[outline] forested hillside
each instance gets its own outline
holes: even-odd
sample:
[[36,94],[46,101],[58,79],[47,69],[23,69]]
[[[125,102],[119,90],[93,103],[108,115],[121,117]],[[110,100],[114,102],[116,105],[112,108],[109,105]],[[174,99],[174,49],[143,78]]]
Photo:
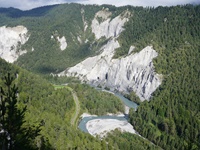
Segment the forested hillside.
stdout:
[[[26,106],[25,118],[23,126],[28,127],[33,127],[40,126],[41,132],[40,130],[39,136],[34,137],[29,143],[28,149],[96,149],[119,149],[123,143],[123,141],[132,138],[136,140],[132,141],[128,141],[131,150],[135,145],[143,149],[159,149],[147,141],[143,139],[136,135],[125,136],[120,138],[122,141],[113,141],[111,137],[108,136],[106,140],[102,140],[95,138],[88,134],[81,132],[77,127],[70,124],[71,116],[72,118],[75,108],[73,98],[71,92],[67,88],[55,89],[51,84],[37,75],[31,73],[16,66],[11,65],[4,61],[5,60],[0,59],[0,86],[4,88],[4,77],[8,73],[10,73],[12,77],[16,77],[15,82],[19,89],[19,93],[17,105],[19,110]],[[115,113],[123,110],[121,103],[118,98],[115,97],[111,94],[98,91],[86,85],[73,85],[72,83],[72,88],[74,88],[80,97],[81,101],[81,112],[85,112],[105,115],[106,113],[111,112]],[[27,149],[26,145],[21,144],[20,149]],[[93,102],[98,104],[101,100],[103,108],[98,106],[100,105],[93,104]],[[0,146],[2,146],[2,141],[0,141]],[[94,96],[90,97],[92,92]],[[117,107],[110,107],[115,105]],[[20,139],[16,139],[17,142]],[[107,141],[111,141],[108,144]]]
[[[99,6],[85,6],[77,4],[65,4],[63,5],[59,5],[43,7],[27,11],[21,11],[13,8],[5,9],[0,9],[0,27],[5,25],[11,27],[19,25],[23,25],[28,29],[30,37],[27,43],[21,49],[25,49],[29,52],[25,55],[21,56],[16,63],[18,65],[28,70],[43,74],[60,72],[67,68],[67,67],[72,66],[89,56],[97,54],[99,49],[106,41],[104,38],[95,41],[95,37],[91,30],[91,23],[94,16],[96,12],[103,8]],[[59,47],[59,42],[57,41],[57,37],[61,38],[64,36],[66,39],[67,46],[65,50],[61,51]],[[116,16],[120,12],[116,11],[112,17]]]
[[[144,26],[137,27],[138,29],[136,34],[133,29],[133,34],[130,34],[125,31],[123,36],[120,41],[124,44],[123,40],[127,39],[128,43],[135,43],[134,45],[144,46],[147,44],[152,44],[159,53],[159,57],[154,60],[155,67],[156,71],[164,75],[164,79],[162,84],[159,88],[153,95],[152,99],[149,103],[145,102],[141,104],[137,111],[131,114],[131,121],[138,131],[138,132],[160,146],[165,149],[199,149],[200,147],[199,143],[200,139],[200,85],[199,87],[200,80],[200,34],[200,6],[193,6],[190,5],[186,6],[181,6],[166,8],[159,7],[155,9],[146,9],[143,13],[145,14],[135,14],[137,15],[148,16],[144,19],[143,17],[133,18],[132,24],[127,24],[127,27],[131,28],[135,22],[138,24],[143,24]],[[127,36],[131,36],[131,38]]]
[[[104,8],[109,8],[113,18],[125,10],[129,10],[131,14],[129,20],[125,25],[122,33],[117,39],[121,47],[115,50],[114,58],[122,58],[128,55],[130,46],[136,47],[132,53],[136,53],[147,46],[152,46],[158,52],[158,56],[153,61],[156,72],[163,75],[162,83],[158,89],[154,92],[149,102],[145,101],[140,103],[137,98],[133,97],[140,104],[136,112],[130,111],[130,121],[136,130],[143,136],[162,148],[168,150],[184,149],[192,150],[196,150],[200,149],[200,76],[200,6],[187,5],[183,6],[165,7],[149,8],[126,6],[117,8],[113,6],[85,6],[78,4],[65,4],[38,8],[28,11],[22,11],[12,8],[6,9],[0,8],[0,26],[11,26],[24,25],[29,31],[30,37],[27,43],[21,47],[27,50],[27,54],[20,56],[15,64],[35,73],[46,74],[46,80],[63,83],[75,80],[48,76],[50,72],[57,73],[80,62],[86,58],[100,53],[99,49],[106,43],[108,39],[104,38],[96,40],[90,26],[96,12]],[[70,117],[74,110],[74,104],[72,95],[66,88],[55,90],[51,84],[39,76],[26,71],[0,60],[0,76],[3,77],[9,72],[14,75],[18,75],[16,82],[19,87],[19,104],[23,106],[27,104],[26,123],[33,125],[42,124],[41,136],[35,140],[36,144],[40,143],[38,147],[49,146],[55,149],[64,149],[68,148],[81,149],[122,149],[126,147],[128,149],[154,149],[158,148],[135,135],[114,133],[102,141],[82,132],[71,126],[70,121]],[[111,95],[96,91],[95,89],[83,84],[79,85],[76,80],[76,84],[69,84],[76,92],[81,101],[81,111],[93,113],[101,115],[107,112],[115,112],[123,110],[120,101]],[[66,36],[67,48],[63,51],[60,50],[59,43],[56,38]],[[4,83],[0,80],[1,85]]]

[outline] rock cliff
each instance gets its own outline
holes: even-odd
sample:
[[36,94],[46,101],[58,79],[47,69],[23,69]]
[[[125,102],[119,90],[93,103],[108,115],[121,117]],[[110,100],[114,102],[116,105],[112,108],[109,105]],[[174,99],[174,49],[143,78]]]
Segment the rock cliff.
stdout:
[[[128,21],[131,14],[128,10],[123,11],[122,13],[117,16],[113,16],[111,12],[107,8],[103,8],[103,9],[96,13],[93,20],[91,22],[91,30],[95,36],[94,41],[97,41],[103,37],[107,39],[108,42],[102,46],[99,50],[100,54],[96,56],[88,58],[73,67],[67,69],[58,75],[63,76],[75,76],[88,83],[97,86],[109,87],[111,90],[115,90],[126,93],[133,91],[139,96],[141,100],[149,100],[152,94],[161,83],[161,75],[155,73],[153,64],[152,60],[158,55],[156,51],[149,45],[138,53],[134,53],[134,46],[130,46],[129,52],[126,57],[121,58],[117,59],[113,59],[114,54],[116,49],[120,47],[120,45],[117,39],[124,30],[123,25]],[[4,26],[0,28],[0,57],[1,57],[11,63],[17,60],[18,57],[26,52],[26,50],[22,51],[21,47],[29,38],[26,27],[19,26],[12,28],[8,28]],[[65,36],[61,36],[61,37],[52,35],[51,38],[57,39],[60,44],[60,48],[62,51],[66,49],[67,45],[66,41]],[[89,28],[85,20],[84,15],[84,10],[81,11],[82,17],[82,21],[84,21],[84,28]],[[81,37],[78,36],[77,38],[80,43],[82,43]]]
[[[83,81],[85,81],[90,84],[98,86],[108,87],[112,90],[116,90],[122,92],[128,93],[131,91],[133,91],[140,97],[141,101],[150,99],[151,95],[161,83],[162,76],[155,73],[153,64],[152,60],[158,55],[156,51],[149,45],[138,53],[134,53],[130,54],[123,58],[116,59],[112,59],[116,48],[119,48],[120,46],[117,40],[117,38],[124,29],[123,28],[124,23],[129,20],[128,19],[127,15],[131,15],[127,12],[126,12],[116,17],[112,20],[109,18],[110,14],[107,10],[102,10],[97,13],[92,23],[92,30],[95,35],[96,39],[98,39],[104,36],[111,39],[99,50],[103,52],[96,56],[88,58],[73,67],[67,69],[58,75],[63,76],[74,76],[79,78]],[[102,23],[98,23],[97,17],[101,17],[103,19]],[[129,48],[134,51],[133,45]]]
[[108,87],[112,90],[117,90],[121,92],[127,92],[133,91],[139,96],[142,101],[146,99],[148,101],[151,95],[161,83],[162,76],[154,72],[154,68],[152,60],[158,55],[156,51],[150,46],[148,46],[142,50],[138,53],[132,54],[126,57],[118,59],[112,59],[113,54],[115,49],[119,47],[119,43],[114,39],[106,44],[103,48],[102,47],[103,51],[100,55],[88,58],[80,63],[73,67],[69,68],[60,74],[61,76],[65,75],[70,76],[74,76],[80,78],[81,80],[97,86],[100,85],[104,87]]
[[19,26],[11,28],[10,27],[2,26],[4,27],[0,27],[0,57],[11,63],[17,60],[18,57],[23,54],[26,53],[26,50],[22,51],[21,48],[21,46],[27,42],[29,37],[27,33],[29,31],[23,26]]
[[99,39],[104,36],[107,38],[113,37],[117,37],[124,29],[123,30],[124,23],[128,21],[130,16],[130,12],[129,11],[125,11],[121,14],[113,19],[110,18],[110,17],[112,13],[107,9],[103,9],[95,14],[95,18],[93,19],[91,27],[92,27],[92,31],[95,35],[96,39]]

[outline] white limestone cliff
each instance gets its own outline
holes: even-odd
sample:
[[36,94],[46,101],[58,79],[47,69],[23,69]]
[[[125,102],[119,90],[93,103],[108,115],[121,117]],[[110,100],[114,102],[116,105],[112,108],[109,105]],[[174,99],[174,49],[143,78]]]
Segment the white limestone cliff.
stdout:
[[67,44],[66,39],[64,36],[61,38],[57,37],[57,39],[60,44],[60,48],[62,51],[66,49],[67,48]]
[[[149,45],[138,53],[132,53],[134,50],[134,46],[131,46],[127,57],[116,59],[112,59],[116,48],[119,48],[120,46],[117,40],[117,38],[123,30],[124,23],[128,21],[128,17],[130,14],[128,11],[124,12],[112,20],[110,18],[111,13],[107,9],[103,9],[96,14],[91,26],[92,26],[92,31],[95,35],[96,39],[99,39],[104,36],[111,39],[99,50],[103,53],[96,56],[88,58],[73,67],[67,69],[59,74],[61,76],[73,76],[77,77],[81,80],[96,86],[100,85],[104,87],[108,87],[112,90],[117,90],[121,92],[128,93],[133,90],[139,97],[141,101],[150,99],[151,95],[158,87],[161,83],[162,79],[161,80],[162,76],[156,73],[155,73],[153,64],[152,60],[158,55],[156,51]],[[103,21],[99,24],[98,17],[100,17]]]
[[77,36],[77,39],[80,44],[82,44],[83,43],[80,37],[81,36]]
[[103,52],[99,56],[90,57],[73,67],[69,68],[63,72],[58,75],[62,75],[79,77],[82,81],[86,81],[91,84],[96,85],[100,85],[105,87],[109,87],[112,90],[117,90],[121,92],[125,92],[127,93],[131,91],[135,91],[135,93],[139,96],[142,101],[146,99],[148,101],[151,95],[157,88],[161,83],[161,75],[154,72],[154,68],[152,60],[158,55],[156,51],[150,46],[148,46],[142,50],[138,53],[132,54],[126,57],[118,59],[112,59],[115,49],[119,47],[119,42],[114,39],[106,44],[102,49]]
[[22,51],[21,49],[21,45],[25,44],[28,41],[29,37],[27,33],[28,31],[26,27],[22,26],[12,27],[14,28],[4,26],[2,27],[0,27],[0,57],[11,63],[12,63],[17,60],[19,56],[27,52],[26,50]]
[[[109,9],[104,9],[96,13],[95,18],[93,19],[91,27],[92,27],[92,31],[95,35],[96,39],[99,39],[104,36],[108,39],[108,38],[112,37],[116,37],[124,30],[123,27],[126,21],[127,22],[129,20],[130,12],[126,11],[124,12],[120,15],[111,20],[110,16],[111,16],[112,13],[107,10]],[[102,20],[100,23],[99,19]]]
[[82,19],[84,27],[84,32],[87,30],[88,26],[88,24],[85,19],[85,12],[83,8],[81,10]]

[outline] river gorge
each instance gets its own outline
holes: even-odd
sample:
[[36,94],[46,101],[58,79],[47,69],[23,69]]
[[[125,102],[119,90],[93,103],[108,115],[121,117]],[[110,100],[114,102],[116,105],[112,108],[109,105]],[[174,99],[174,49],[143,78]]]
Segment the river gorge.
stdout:
[[[135,134],[136,134],[136,132],[133,127],[128,121],[128,117],[129,109],[132,108],[135,110],[136,110],[138,105],[121,95],[121,94],[103,90],[103,91],[109,92],[113,94],[119,98],[124,103],[125,111],[124,113],[114,114],[108,114],[104,116],[99,116],[87,114],[86,113],[82,114],[82,118],[79,124],[78,128],[84,132],[88,133],[94,136],[98,135],[101,138],[103,138],[107,133],[116,129],[118,129],[123,132],[129,132]],[[97,90],[102,90],[98,88]]]

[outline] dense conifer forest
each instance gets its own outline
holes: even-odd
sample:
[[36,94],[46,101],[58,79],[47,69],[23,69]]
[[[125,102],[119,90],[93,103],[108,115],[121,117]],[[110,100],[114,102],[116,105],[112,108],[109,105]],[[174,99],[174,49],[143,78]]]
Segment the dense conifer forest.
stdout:
[[[83,132],[77,129],[76,125],[72,125],[70,122],[75,109],[74,102],[71,92],[66,88],[61,88],[55,89],[53,85],[45,79],[42,78],[38,75],[34,74],[8,63],[1,59],[0,60],[0,85],[3,89],[7,89],[4,83],[8,72],[14,80],[12,85],[16,85],[18,87],[15,108],[24,112],[24,117],[23,122],[21,125],[22,131],[20,131],[19,136],[14,137],[15,142],[14,147],[17,149],[78,149],[120,149],[122,146],[124,141],[128,141],[132,144],[128,147],[132,148],[136,145],[143,149],[159,149],[159,147],[153,145],[148,141],[141,138],[139,136],[130,134],[130,136],[118,137],[123,141],[113,140],[112,135],[108,136],[106,140],[101,140]],[[121,102],[118,98],[109,93],[97,91],[94,88],[81,84],[74,83],[68,86],[72,87],[76,91],[81,102],[81,112],[87,112],[92,114],[103,115],[111,112],[115,113],[123,110]],[[3,147],[3,140],[0,140],[0,146]],[[0,139],[4,139],[6,138],[0,134]],[[25,132],[33,134],[29,137]],[[3,117],[1,113],[0,116],[1,122]],[[132,138],[136,140],[133,141],[129,140]],[[25,136],[22,141],[21,136]],[[1,109],[2,107],[2,103],[0,103]],[[2,90],[0,95],[3,95]],[[110,142],[106,143],[108,139]],[[25,107],[27,109],[23,111]],[[2,129],[6,129],[1,127]]]
[[[136,113],[132,113],[131,118],[132,123],[141,134],[165,149],[197,149],[200,147],[199,143],[200,139],[200,100],[200,85],[199,87],[200,79],[200,46],[199,42],[200,38],[200,7],[188,5],[186,6],[180,6],[169,8],[165,8],[159,7],[155,9],[147,9],[146,15],[149,15],[149,24],[145,24],[146,35],[141,38],[142,33],[135,36],[132,33],[131,36],[136,38],[132,42],[142,41],[141,45],[152,44],[159,53],[159,57],[154,60],[155,67],[156,71],[164,75],[163,83],[155,93],[149,103],[145,102],[141,104]],[[138,19],[137,22],[142,23],[142,19]],[[124,37],[127,33],[124,32]]]
[[[23,25],[27,27],[31,35],[29,40],[22,48],[28,51],[27,55],[20,56],[14,65],[6,62],[0,58],[0,86],[6,91],[5,80],[4,78],[9,72],[11,76],[16,78],[13,82],[18,87],[17,108],[22,111],[26,107],[24,118],[25,121],[22,126],[32,128],[40,127],[39,135],[35,134],[35,137],[29,139],[31,144],[29,148],[36,149],[126,149],[145,149],[188,150],[200,150],[200,58],[200,6],[187,5],[183,6],[149,8],[126,6],[117,8],[113,6],[95,6],[75,4],[65,4],[38,8],[28,11],[22,11],[13,8],[5,9],[0,7],[0,26],[10,26]],[[70,120],[75,108],[74,100],[71,93],[67,88],[55,89],[54,84],[63,84],[68,82],[70,87],[76,92],[81,102],[81,112],[88,112],[92,114],[103,115],[107,113],[115,113],[124,109],[119,99],[108,93],[97,91],[93,88],[85,84],[80,84],[80,82],[73,78],[57,77],[50,76],[49,73],[57,73],[79,62],[88,57],[101,53],[97,50],[107,41],[104,37],[99,40],[94,40],[94,35],[89,27],[84,33],[84,27],[81,10],[84,9],[84,16],[89,26],[96,12],[102,9],[102,7],[107,7],[112,13],[113,18],[128,8],[132,15],[124,27],[125,29],[118,38],[121,47],[116,50],[114,58],[123,57],[127,55],[131,45],[135,46],[134,54],[150,44],[158,53],[158,57],[153,60],[156,72],[163,75],[163,80],[161,85],[153,94],[150,101],[139,102],[138,97],[133,93],[126,96],[140,104],[136,111],[131,110],[129,118],[130,122],[134,127],[136,131],[148,140],[146,140],[136,135],[115,131],[102,140],[95,138],[88,134],[81,132],[77,127],[70,124]],[[60,51],[57,42],[53,40],[49,42],[52,35],[64,36],[68,37],[68,46],[66,51]],[[88,38],[89,43],[79,43],[76,37],[80,35],[83,42]],[[0,142],[0,146],[4,145]],[[16,140],[20,139],[18,136]]]

